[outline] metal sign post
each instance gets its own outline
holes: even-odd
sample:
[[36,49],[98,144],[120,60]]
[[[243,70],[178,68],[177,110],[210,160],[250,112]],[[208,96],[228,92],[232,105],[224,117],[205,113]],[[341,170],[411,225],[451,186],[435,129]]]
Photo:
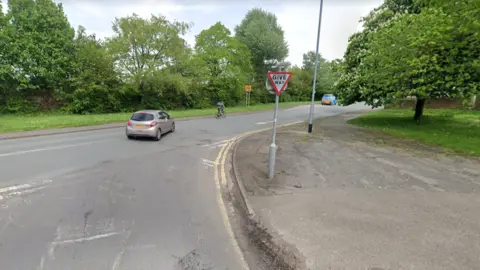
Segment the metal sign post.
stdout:
[[[279,99],[280,94],[286,89],[288,82],[292,76],[292,72],[284,72],[278,71],[280,72],[268,72],[268,79],[270,82],[270,84],[275,91],[275,106],[273,122],[272,137],[272,142],[269,148],[268,176],[268,179],[272,179],[274,175],[274,171],[276,155],[276,148],[277,150],[276,141],[276,128],[278,111]],[[269,88],[267,85],[267,89]],[[278,68],[281,69],[281,67]]]
[[274,117],[273,121],[272,138],[272,142],[269,148],[269,152],[268,173],[268,179],[272,179],[274,174],[275,161],[276,157],[276,148],[277,150],[276,141],[276,126],[278,110],[279,96],[280,95],[275,95],[275,102]]
[[250,94],[252,90],[252,88],[250,84],[248,84],[244,86],[246,105],[248,107],[250,103]]

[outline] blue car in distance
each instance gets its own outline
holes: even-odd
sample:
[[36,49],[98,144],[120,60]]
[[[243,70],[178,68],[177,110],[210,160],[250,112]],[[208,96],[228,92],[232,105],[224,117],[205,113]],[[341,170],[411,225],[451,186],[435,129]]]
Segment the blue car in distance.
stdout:
[[323,95],[321,102],[322,105],[337,105],[337,101],[335,96],[332,94],[327,94]]

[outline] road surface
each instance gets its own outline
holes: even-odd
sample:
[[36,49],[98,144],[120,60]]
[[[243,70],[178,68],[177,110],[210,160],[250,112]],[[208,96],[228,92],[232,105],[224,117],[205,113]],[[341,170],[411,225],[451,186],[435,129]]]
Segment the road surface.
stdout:
[[[127,140],[122,128],[0,141],[0,260],[2,269],[238,269],[243,269],[244,262],[236,251],[234,242],[229,235],[219,208],[213,174],[213,163],[223,141],[241,133],[271,126],[272,112],[260,112],[252,114],[229,116],[225,119],[201,119],[177,122],[177,132],[164,136],[160,142],[145,140]],[[308,106],[293,108],[279,112],[279,124],[305,120],[308,116]],[[366,108],[358,104],[347,107],[316,106],[316,118]]]

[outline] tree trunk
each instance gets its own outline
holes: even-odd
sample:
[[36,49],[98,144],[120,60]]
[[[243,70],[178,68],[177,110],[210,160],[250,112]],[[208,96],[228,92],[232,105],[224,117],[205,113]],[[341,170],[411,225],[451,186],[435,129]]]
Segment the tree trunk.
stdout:
[[414,120],[418,121],[419,120],[420,120],[423,114],[424,107],[426,99],[418,99],[418,97],[416,103],[415,107],[415,111]]
[[143,78],[140,83],[139,89],[140,91],[140,104],[143,108],[144,102],[144,83]]

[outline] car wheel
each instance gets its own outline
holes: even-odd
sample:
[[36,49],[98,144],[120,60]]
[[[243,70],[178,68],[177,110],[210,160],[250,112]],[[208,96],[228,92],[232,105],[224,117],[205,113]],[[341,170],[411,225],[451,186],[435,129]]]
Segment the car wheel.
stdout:
[[134,136],[128,135],[127,134],[127,138],[130,140],[133,140],[134,138]]
[[162,136],[162,134],[161,129],[158,129],[156,135],[154,139],[156,140],[154,141],[160,141],[160,140]]
[[171,132],[174,132],[175,130],[175,123],[172,123],[172,127]]

